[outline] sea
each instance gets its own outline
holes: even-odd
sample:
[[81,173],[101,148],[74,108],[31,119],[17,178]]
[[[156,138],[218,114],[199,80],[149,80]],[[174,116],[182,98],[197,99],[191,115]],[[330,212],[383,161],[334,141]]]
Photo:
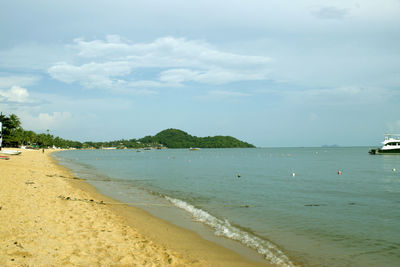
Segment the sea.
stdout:
[[185,149],[140,150],[133,149],[119,150],[72,150],[53,153],[53,157],[61,164],[69,168],[77,176],[85,179],[102,193],[120,201],[146,210],[156,216],[197,232],[206,239],[213,240],[255,260],[268,262],[283,266],[400,266],[400,155],[368,155],[368,147],[312,147],[308,148],[251,148],[229,149],[203,149],[196,151]]

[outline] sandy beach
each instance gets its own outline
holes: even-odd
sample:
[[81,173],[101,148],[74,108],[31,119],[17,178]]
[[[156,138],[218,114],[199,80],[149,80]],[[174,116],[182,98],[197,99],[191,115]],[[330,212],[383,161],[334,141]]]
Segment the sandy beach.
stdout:
[[0,266],[267,266],[263,263],[254,262],[228,249],[203,239],[195,233],[178,227],[170,223],[154,217],[140,209],[124,205],[98,193],[93,187],[76,177],[66,169],[58,165],[50,155],[52,151],[30,150],[23,150],[22,155],[10,156],[10,160],[0,160]]

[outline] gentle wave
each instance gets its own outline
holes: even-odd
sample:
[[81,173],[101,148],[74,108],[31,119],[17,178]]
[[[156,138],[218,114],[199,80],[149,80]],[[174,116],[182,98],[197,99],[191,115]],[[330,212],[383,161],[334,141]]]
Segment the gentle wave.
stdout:
[[203,210],[197,208],[181,200],[172,198],[165,196],[166,199],[176,206],[188,212],[193,216],[195,220],[205,224],[213,228],[215,231],[214,233],[218,236],[223,236],[240,242],[251,248],[256,250],[257,252],[265,257],[265,259],[274,264],[281,266],[290,267],[295,266],[282,251],[281,251],[273,244],[267,241],[250,234],[235,227],[230,224],[228,220],[222,220],[215,217]]

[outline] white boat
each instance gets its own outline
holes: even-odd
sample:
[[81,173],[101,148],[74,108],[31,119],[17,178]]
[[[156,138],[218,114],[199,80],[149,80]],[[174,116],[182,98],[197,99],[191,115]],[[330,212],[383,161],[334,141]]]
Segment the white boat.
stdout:
[[2,150],[1,149],[0,154],[13,155],[18,155],[22,153],[21,151],[13,150]]
[[200,148],[196,147],[190,147],[189,150],[193,151],[200,150]]
[[369,154],[374,154],[372,155],[379,154],[400,154],[400,134],[385,134],[385,138],[383,142],[381,143],[384,145],[380,148],[375,149],[371,149],[369,152]]

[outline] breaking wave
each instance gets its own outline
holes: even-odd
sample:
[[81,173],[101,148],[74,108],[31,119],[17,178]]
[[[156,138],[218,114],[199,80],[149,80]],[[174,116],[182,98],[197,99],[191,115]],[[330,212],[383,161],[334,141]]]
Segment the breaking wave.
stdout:
[[238,241],[247,246],[251,248],[256,250],[259,254],[263,255],[265,259],[274,264],[281,266],[290,267],[295,266],[283,252],[278,249],[275,245],[269,242],[237,228],[237,227],[232,226],[228,220],[222,220],[215,217],[205,211],[195,207],[181,200],[172,198],[165,196],[166,199],[176,206],[188,212],[193,216],[195,220],[205,224],[209,226],[214,229],[214,233],[218,236],[222,236]]

